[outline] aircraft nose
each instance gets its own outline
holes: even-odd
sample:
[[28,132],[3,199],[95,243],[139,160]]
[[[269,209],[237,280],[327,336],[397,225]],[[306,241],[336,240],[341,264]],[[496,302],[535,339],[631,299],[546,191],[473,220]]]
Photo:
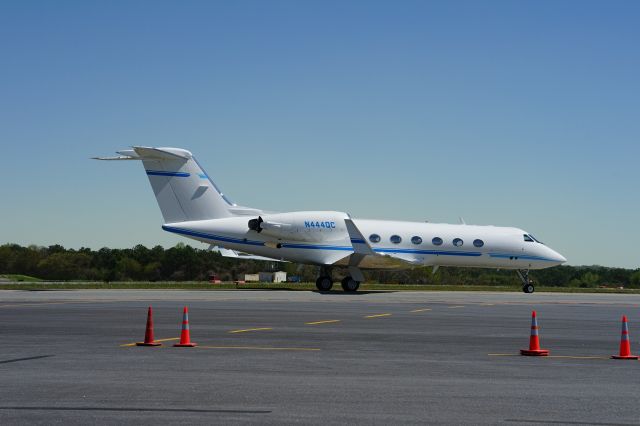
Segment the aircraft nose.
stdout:
[[567,259],[563,256],[557,252],[552,250],[554,259],[559,263],[557,264],[562,264],[567,262]]
[[542,246],[541,244],[540,248],[541,250],[540,255],[541,255],[548,259],[548,265],[560,265],[567,262],[567,259],[559,253],[548,246]]

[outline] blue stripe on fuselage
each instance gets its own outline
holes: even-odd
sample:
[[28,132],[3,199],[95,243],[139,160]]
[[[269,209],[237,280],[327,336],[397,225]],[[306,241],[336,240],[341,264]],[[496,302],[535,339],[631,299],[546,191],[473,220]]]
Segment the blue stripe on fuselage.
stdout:
[[150,170],[146,170],[147,175],[152,176],[159,176],[180,177],[189,177],[191,173],[183,172],[174,172],[162,171]]
[[353,246],[335,246],[319,245],[297,244],[284,243],[280,246],[283,248],[306,249],[319,250],[347,251],[353,251]]
[[176,228],[170,227],[163,224],[162,229],[169,232],[190,236],[219,241],[226,242],[256,246],[264,246],[264,242],[244,239],[240,239],[211,234],[195,231],[187,230]]
[[482,253],[478,252],[449,251],[439,250],[429,250],[407,249],[399,249],[382,248],[378,249],[374,249],[375,252],[384,253],[392,253],[415,254],[442,255],[451,256],[456,256],[477,257],[482,255]]
[[505,259],[518,258],[514,260],[533,260],[553,262],[557,262],[557,260],[538,256],[515,254],[494,253],[490,253],[489,256],[493,258],[503,258]]
[[[197,237],[212,240],[240,244],[256,246],[264,246],[264,242],[252,240],[234,238],[197,231],[186,230],[163,225],[163,230],[187,236]],[[373,251],[380,253],[395,253],[418,254],[441,255],[475,257],[482,255],[478,252],[470,252],[431,250],[399,249],[380,248]],[[323,245],[310,244],[282,243],[281,248],[297,249],[318,250],[345,251],[354,251],[353,246],[345,246]]]

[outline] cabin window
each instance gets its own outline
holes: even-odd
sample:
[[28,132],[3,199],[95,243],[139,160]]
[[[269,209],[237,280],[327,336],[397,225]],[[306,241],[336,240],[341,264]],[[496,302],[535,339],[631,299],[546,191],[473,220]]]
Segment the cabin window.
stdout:
[[411,242],[416,245],[418,245],[422,243],[422,238],[418,236],[414,236],[411,238]]
[[479,239],[475,239],[473,242],[473,244],[474,246],[479,248],[484,246],[484,244],[483,240]]
[[373,243],[379,243],[381,241],[381,237],[377,234],[371,234],[369,237],[369,241]]
[[390,241],[394,244],[398,244],[401,243],[402,239],[399,235],[393,235],[390,237]]
[[524,234],[524,241],[529,242],[534,242],[534,239],[530,236],[526,234]]
[[434,237],[432,240],[432,244],[436,246],[439,246],[443,244],[443,242],[442,238],[438,237]]
[[459,238],[455,238],[453,241],[454,246],[459,247],[461,247],[463,244],[463,240]]

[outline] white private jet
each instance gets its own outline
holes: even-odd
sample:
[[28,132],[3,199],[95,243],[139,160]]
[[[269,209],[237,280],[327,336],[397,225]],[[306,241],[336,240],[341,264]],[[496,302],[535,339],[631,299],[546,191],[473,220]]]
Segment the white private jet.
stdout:
[[319,291],[328,291],[333,287],[332,270],[334,266],[346,267],[350,274],[341,281],[344,291],[355,292],[364,278],[362,269],[405,269],[417,266],[432,266],[436,270],[441,266],[495,268],[516,270],[522,282],[524,293],[532,293],[535,287],[529,277],[529,270],[546,268],[567,262],[564,257],[539,241],[529,233],[518,228],[456,224],[448,224],[360,219],[351,218],[348,213],[333,211],[309,211],[274,213],[236,205],[223,194],[189,151],[177,148],[134,147],[130,150],[117,151],[118,157],[95,157],[100,160],[141,160],[164,218],[163,230],[206,243],[225,256],[263,260],[288,261],[319,266],[319,277],[315,283]]

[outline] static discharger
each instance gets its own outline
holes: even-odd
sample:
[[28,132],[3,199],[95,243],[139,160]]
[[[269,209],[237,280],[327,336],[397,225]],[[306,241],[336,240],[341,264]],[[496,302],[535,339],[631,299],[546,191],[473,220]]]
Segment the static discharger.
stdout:
[[153,323],[153,313],[152,308],[150,305],[148,308],[148,313],[147,318],[145,335],[144,342],[137,342],[136,345],[139,346],[161,346],[161,343],[157,342],[154,338]]
[[532,311],[531,331],[530,338],[529,349],[521,349],[520,354],[524,356],[549,356],[549,350],[543,349],[540,348],[539,335],[539,327],[538,327],[536,311]]
[[177,347],[194,347],[198,344],[190,342],[190,334],[188,316],[188,308],[185,306],[183,310],[183,317],[181,333],[180,342],[172,346]]
[[611,356],[612,359],[637,360],[639,359],[639,356],[631,354],[628,324],[626,315],[622,315],[622,325],[620,346],[619,350],[619,354]]

